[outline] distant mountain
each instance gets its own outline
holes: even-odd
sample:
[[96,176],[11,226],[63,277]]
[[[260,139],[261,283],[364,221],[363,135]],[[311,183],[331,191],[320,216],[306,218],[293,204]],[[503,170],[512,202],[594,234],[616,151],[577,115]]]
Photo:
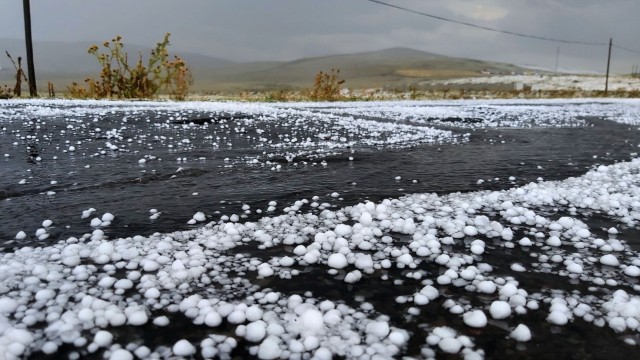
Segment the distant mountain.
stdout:
[[327,72],[333,69],[340,69],[340,78],[347,80],[345,86],[349,88],[377,88],[381,87],[405,89],[410,85],[426,80],[479,76],[490,74],[505,74],[531,72],[530,70],[513,65],[450,57],[406,48],[393,48],[377,51],[307,58],[286,62],[235,64],[221,67],[215,70],[196,77],[197,81],[194,88],[222,91],[236,90],[263,91],[278,89],[294,89],[309,88],[312,84],[315,75],[321,70]]
[[[87,52],[90,46],[101,42],[65,42],[35,41],[34,50],[37,78],[67,79],[72,78],[76,80],[85,78],[87,76],[97,74],[100,70],[99,64],[95,58]],[[234,64],[234,62],[219,58],[194,53],[182,52],[173,52],[169,47],[170,53],[183,57],[191,67],[206,71],[215,68]],[[24,40],[0,38],[0,68],[7,69],[13,74],[13,66],[4,51],[8,51],[16,61],[18,56],[25,58],[25,51]],[[125,51],[132,57],[131,61],[137,60],[139,52],[146,59],[150,53],[151,47],[125,44]],[[26,60],[23,60],[23,68],[26,68]]]
[[[309,87],[318,71],[322,70],[326,72],[332,69],[339,69],[341,78],[345,79],[347,87],[360,88],[390,86],[405,86],[421,79],[437,79],[473,76],[482,76],[487,73],[500,73],[507,74],[527,71],[526,69],[512,65],[449,57],[405,48],[392,48],[379,51],[327,56],[301,59],[289,62],[272,63],[271,66],[263,66],[256,68],[257,64],[247,65],[241,64],[228,67],[222,67],[215,72],[205,75],[202,79],[213,83],[217,82],[227,87],[240,86],[262,90],[282,87],[289,88]],[[232,67],[234,71],[226,71]]]
[[[339,69],[341,78],[346,80],[345,86],[351,88],[374,88],[378,87],[401,88],[425,80],[477,76],[483,76],[488,73],[501,74],[522,73],[530,70],[514,65],[451,57],[405,48],[391,48],[378,51],[305,58],[287,62],[259,62],[239,63],[219,58],[192,53],[175,52],[187,61],[194,75],[193,91],[266,91],[280,89],[298,89],[311,87],[315,74],[322,70],[326,72],[332,69]],[[62,88],[74,81],[80,81],[89,76],[96,76],[100,69],[96,60],[86,50],[94,43],[88,42],[73,43],[57,42],[35,42],[34,47],[38,83],[42,86],[46,85],[46,81],[53,81],[57,88]],[[14,58],[24,53],[23,40],[0,39],[0,51],[8,50]],[[0,82],[9,82],[14,75],[9,61],[3,53],[0,57],[0,66],[6,70],[0,72]],[[124,45],[130,56],[136,56],[140,52],[146,57],[151,48],[135,45]]]

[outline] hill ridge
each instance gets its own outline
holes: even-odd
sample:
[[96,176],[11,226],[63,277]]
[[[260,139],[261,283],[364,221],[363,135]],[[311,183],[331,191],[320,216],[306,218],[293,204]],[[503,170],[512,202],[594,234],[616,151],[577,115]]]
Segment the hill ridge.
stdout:
[[[340,70],[340,77],[346,80],[346,86],[351,88],[404,87],[421,80],[477,76],[484,76],[482,72],[499,73],[526,72],[526,69],[514,65],[446,56],[405,47],[392,47],[379,50],[299,58],[289,61],[267,61],[237,62],[222,58],[194,53],[169,50],[185,59],[191,68],[194,75],[194,91],[265,91],[285,88],[290,89],[297,89],[309,87],[318,71]],[[81,81],[88,76],[96,76],[100,69],[96,60],[86,52],[92,42],[35,41],[34,46],[38,79],[44,81],[53,81],[58,87],[65,86],[74,81]],[[23,49],[22,40],[0,38],[0,50],[7,50],[16,58]],[[12,80],[13,70],[6,56],[0,56],[0,65],[7,71],[0,71],[0,82],[6,83]],[[149,47],[132,44],[125,44],[125,49],[131,54],[141,52],[145,55],[149,53]]]

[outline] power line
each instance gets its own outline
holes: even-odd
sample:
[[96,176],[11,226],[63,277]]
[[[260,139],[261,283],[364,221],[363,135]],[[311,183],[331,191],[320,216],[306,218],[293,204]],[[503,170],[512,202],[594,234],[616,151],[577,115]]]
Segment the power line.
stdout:
[[[555,38],[527,34],[480,25],[462,21],[455,20],[419,11],[377,0],[366,0],[368,1],[385,6],[401,10],[443,21],[453,23],[483,30],[521,37],[553,42],[571,44],[594,46],[609,46],[609,43],[579,41]],[[628,51],[640,53],[639,51],[615,45],[615,47]]]
[[640,53],[640,50],[637,50],[629,48],[624,47],[617,45],[614,44],[613,47],[619,49],[630,52],[636,53]]

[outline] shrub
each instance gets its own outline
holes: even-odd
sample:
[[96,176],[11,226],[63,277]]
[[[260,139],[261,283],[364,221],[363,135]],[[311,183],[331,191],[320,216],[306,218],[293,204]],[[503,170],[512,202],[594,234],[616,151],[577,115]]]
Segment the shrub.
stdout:
[[128,54],[123,49],[122,37],[118,36],[103,44],[105,52],[100,52],[100,47],[93,45],[88,49],[88,53],[96,57],[102,68],[98,80],[90,78],[85,80],[86,86],[74,82],[67,89],[71,97],[84,98],[152,98],[158,96],[162,90],[173,98],[184,99],[192,82],[191,73],[185,61],[178,56],[174,56],[173,60],[169,60],[169,54],[167,50],[170,35],[168,32],[164,38],[151,52],[148,60],[145,64],[140,53],[136,65],[132,66],[128,63]]
[[309,98],[315,101],[335,101],[341,98],[341,85],[345,83],[345,81],[338,78],[340,70],[331,69],[330,73],[325,73],[322,71],[316,74],[313,87],[310,91]]

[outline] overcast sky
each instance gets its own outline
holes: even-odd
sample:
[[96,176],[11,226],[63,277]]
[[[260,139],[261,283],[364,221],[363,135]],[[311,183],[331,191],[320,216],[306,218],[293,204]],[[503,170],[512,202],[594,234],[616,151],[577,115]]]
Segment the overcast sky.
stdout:
[[[33,40],[102,42],[120,33],[127,43],[151,46],[161,39],[165,32],[172,33],[172,49],[199,53],[239,61],[268,60],[292,60],[303,57],[377,50],[393,47],[406,47],[446,55],[554,68],[559,47],[559,68],[605,72],[608,47],[560,44],[493,33],[433,19],[387,7],[364,0],[31,0]],[[640,0],[383,0],[393,4],[440,16],[481,25],[540,36],[591,42],[608,43],[610,36],[618,46],[640,50]],[[21,0],[3,0],[0,6],[0,38],[24,38]],[[640,65],[640,54],[613,48],[612,70],[616,72],[630,72],[633,65]]]

